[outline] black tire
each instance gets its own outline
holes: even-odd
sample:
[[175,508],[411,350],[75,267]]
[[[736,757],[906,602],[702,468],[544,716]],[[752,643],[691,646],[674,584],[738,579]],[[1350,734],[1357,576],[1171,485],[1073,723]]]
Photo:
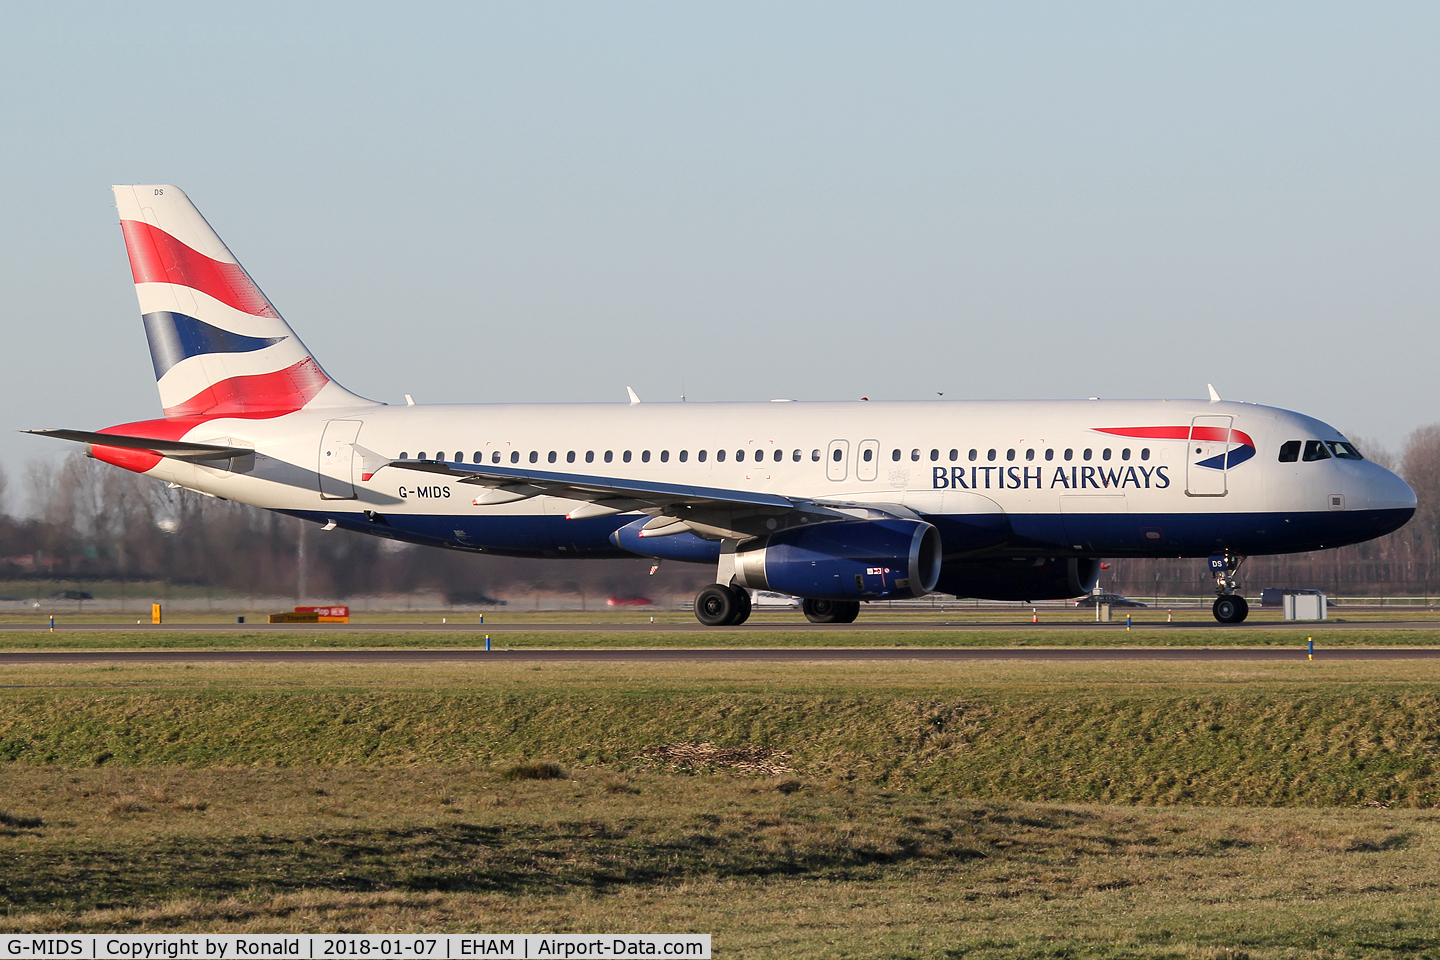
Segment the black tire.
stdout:
[[808,621],[818,624],[835,624],[852,623],[859,615],[859,601],[840,601],[807,599],[802,602],[802,609]]
[[736,615],[740,608],[740,602],[732,588],[718,584],[711,584],[698,592],[694,604],[694,611],[698,621],[707,626],[723,626],[732,624]]
[[1217,598],[1212,608],[1213,615],[1218,622],[1225,624],[1237,624],[1242,622],[1248,617],[1248,604],[1244,597],[1236,595],[1224,595]]
[[731,621],[730,625],[740,625],[747,621],[752,611],[752,601],[748,590],[740,587],[731,587],[737,598],[737,612]]

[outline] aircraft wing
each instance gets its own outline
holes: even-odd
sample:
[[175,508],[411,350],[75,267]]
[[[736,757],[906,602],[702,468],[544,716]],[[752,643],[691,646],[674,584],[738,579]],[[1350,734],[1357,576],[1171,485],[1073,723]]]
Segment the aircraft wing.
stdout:
[[571,520],[630,512],[648,513],[654,517],[641,536],[659,536],[691,531],[705,537],[746,539],[803,522],[846,518],[854,515],[810,501],[769,493],[489,465],[410,460],[390,460],[382,465],[438,476],[485,488],[472,502],[478,506],[499,504],[544,495],[583,501],[567,515]]
[[49,428],[23,431],[27,433],[97,445],[152,452],[160,456],[174,459],[194,461],[212,461],[254,455],[254,449],[171,440],[166,440],[65,429]]

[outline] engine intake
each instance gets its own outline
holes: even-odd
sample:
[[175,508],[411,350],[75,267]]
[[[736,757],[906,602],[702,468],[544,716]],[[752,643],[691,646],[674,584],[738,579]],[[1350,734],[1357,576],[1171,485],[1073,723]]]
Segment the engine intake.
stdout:
[[745,587],[775,591],[808,599],[825,600],[865,600],[922,597],[934,589],[941,567],[941,540],[933,524],[911,520],[844,520],[788,529],[742,546],[735,556],[736,584]]

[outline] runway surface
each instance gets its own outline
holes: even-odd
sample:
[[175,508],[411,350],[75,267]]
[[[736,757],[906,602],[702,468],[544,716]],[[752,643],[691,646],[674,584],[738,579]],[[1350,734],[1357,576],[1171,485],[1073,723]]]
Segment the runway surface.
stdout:
[[[67,633],[102,632],[153,633],[417,633],[471,634],[542,633],[693,633],[701,637],[719,632],[757,635],[757,643],[763,635],[779,632],[1020,632],[1024,633],[1111,630],[1124,634],[1124,617],[1110,623],[1084,622],[1053,623],[962,621],[860,621],[845,625],[812,624],[804,621],[759,621],[733,627],[708,627],[691,620],[676,622],[619,622],[613,621],[542,623],[354,623],[344,624],[196,623],[138,624],[132,621],[71,623],[57,616],[57,629]],[[1440,620],[1288,621],[1247,622],[1241,625],[1225,625],[1209,620],[1171,622],[1137,621],[1133,628],[1146,631],[1183,630],[1227,631],[1256,630],[1312,634],[1356,630],[1415,630],[1440,631]],[[49,632],[46,620],[17,623],[0,623],[0,633],[26,633]]]
[[[259,662],[348,664],[457,662],[814,662],[837,661],[987,661],[1010,660],[1043,661],[1209,661],[1294,662],[1307,660],[1307,651],[1302,645],[1291,648],[1182,648],[835,648],[570,650],[558,649],[482,650],[312,650],[74,651],[0,652],[0,666],[17,664],[172,663],[254,663]],[[1334,661],[1440,659],[1440,648],[1338,648],[1318,651],[1316,659]]]

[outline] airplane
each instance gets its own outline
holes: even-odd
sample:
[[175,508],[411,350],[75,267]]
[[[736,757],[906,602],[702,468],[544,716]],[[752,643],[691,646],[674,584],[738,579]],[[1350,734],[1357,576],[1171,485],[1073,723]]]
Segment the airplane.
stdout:
[[708,564],[716,578],[695,597],[695,617],[711,627],[742,624],[750,613],[750,588],[795,595],[812,623],[852,623],[864,602],[944,593],[993,600],[1069,599],[1093,590],[1103,557],[1207,557],[1215,580],[1214,617],[1222,623],[1241,623],[1249,612],[1236,573],[1247,556],[1310,551],[1361,542],[1399,529],[1416,511],[1416,494],[1399,476],[1365,458],[1334,427],[1295,412],[1219,398],[1161,400],[650,403],[629,391],[629,402],[526,404],[385,404],[350,393],[323,369],[184,193],[173,185],[122,185],[113,189],[165,416],[91,431],[46,429],[29,432],[82,442],[95,459],[211,496],[243,502],[323,525],[435,547],[516,557],[641,558]]

